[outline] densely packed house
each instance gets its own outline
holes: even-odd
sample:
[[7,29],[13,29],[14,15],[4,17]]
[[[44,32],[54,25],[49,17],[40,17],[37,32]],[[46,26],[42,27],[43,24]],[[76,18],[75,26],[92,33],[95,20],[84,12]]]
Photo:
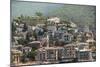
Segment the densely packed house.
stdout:
[[[39,24],[41,23],[34,25],[36,26],[29,25],[25,22],[24,21],[20,23],[15,21],[11,22],[16,26],[16,29],[13,34],[12,32],[12,36],[11,55],[11,63],[13,64],[17,64],[27,62],[33,61],[36,62],[32,64],[40,64],[57,63],[61,63],[74,62],[95,61],[96,59],[96,51],[95,53],[96,43],[94,37],[95,37],[92,31],[91,30],[89,31],[80,32],[78,29],[78,27],[75,23],[71,21],[67,22],[65,21],[61,21],[61,19],[57,17],[50,17],[49,19],[48,17],[46,24]],[[34,60],[31,60],[32,59]]]

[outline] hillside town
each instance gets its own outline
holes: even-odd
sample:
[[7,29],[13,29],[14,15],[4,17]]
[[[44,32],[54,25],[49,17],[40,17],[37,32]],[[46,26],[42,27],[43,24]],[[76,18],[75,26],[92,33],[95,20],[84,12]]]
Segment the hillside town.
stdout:
[[[11,66],[30,65],[36,65],[41,64],[39,65],[46,64],[64,63],[81,62],[91,62],[96,61],[96,32],[94,32],[91,30],[90,30],[88,26],[84,28],[81,28],[76,24],[72,21],[70,19],[69,21],[63,20],[59,17],[55,16],[51,16],[53,17],[48,17],[43,20],[40,19],[36,19],[36,24],[29,24],[29,22],[32,22],[25,19],[19,19],[21,18],[17,19],[19,20],[13,19],[11,25],[12,23],[12,30],[11,53]],[[36,17],[38,18],[38,16]]]

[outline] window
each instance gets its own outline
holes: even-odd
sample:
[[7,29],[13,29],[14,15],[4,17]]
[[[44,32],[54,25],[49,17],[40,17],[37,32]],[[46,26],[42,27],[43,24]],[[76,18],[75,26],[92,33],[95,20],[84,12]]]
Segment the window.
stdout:
[[43,53],[43,60],[45,60],[45,53]]
[[89,44],[92,44],[92,42],[89,42]]
[[50,59],[55,59],[55,55],[56,56],[54,51],[52,50],[48,50],[47,53],[47,58]]
[[83,59],[87,59],[88,61],[89,53],[87,52],[80,52],[80,58]]

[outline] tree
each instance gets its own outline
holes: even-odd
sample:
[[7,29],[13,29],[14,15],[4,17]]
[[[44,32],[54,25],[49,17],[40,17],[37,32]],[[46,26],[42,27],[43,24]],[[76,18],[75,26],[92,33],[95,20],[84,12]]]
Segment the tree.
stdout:
[[31,52],[28,53],[27,56],[31,61],[35,60],[36,52],[35,53],[36,48],[32,48]]
[[35,20],[35,22],[40,23],[45,23],[46,21],[46,17],[44,16],[43,15],[41,12],[36,12],[35,15],[36,15]]
[[13,36],[16,30],[16,26],[12,21],[12,34]]
[[18,43],[24,45],[28,43],[29,42],[25,39],[22,38],[18,40]]
[[41,17],[39,16],[43,16],[44,15],[40,12],[36,12],[35,15]]

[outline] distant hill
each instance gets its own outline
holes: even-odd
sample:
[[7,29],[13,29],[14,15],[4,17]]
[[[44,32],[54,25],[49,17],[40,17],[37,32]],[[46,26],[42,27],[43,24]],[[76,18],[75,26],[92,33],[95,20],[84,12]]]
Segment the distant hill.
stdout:
[[11,14],[12,17],[10,18],[13,18],[17,16],[20,16],[22,14],[26,16],[35,16],[33,15],[37,12],[40,12],[44,14],[42,15],[49,16],[57,16],[65,20],[69,20],[68,21],[70,20],[74,22],[79,25],[88,25],[95,26],[95,22],[96,24],[95,19],[96,15],[95,17],[96,11],[95,12],[96,8],[95,6],[91,6],[85,5],[84,6],[80,5],[76,5],[62,4],[48,3],[31,2],[24,1],[26,2],[22,1],[12,1],[11,8],[12,13]]
[[45,15],[47,15],[49,11],[50,12],[53,10],[58,8],[62,6],[62,5],[51,3],[46,3],[36,2],[24,1],[20,1],[12,0],[11,7],[12,14],[11,12],[12,16],[13,17],[20,16],[22,14],[26,16],[34,16],[36,12],[40,12],[44,14]]
[[95,25],[96,21],[95,22],[96,18],[96,10],[95,12],[96,8],[95,6],[91,6],[85,5],[84,6],[80,5],[64,5],[61,7],[56,9],[51,11],[52,12],[50,12],[47,14],[51,16],[55,15],[53,16],[58,16],[67,20],[70,20],[78,24],[79,25]]

